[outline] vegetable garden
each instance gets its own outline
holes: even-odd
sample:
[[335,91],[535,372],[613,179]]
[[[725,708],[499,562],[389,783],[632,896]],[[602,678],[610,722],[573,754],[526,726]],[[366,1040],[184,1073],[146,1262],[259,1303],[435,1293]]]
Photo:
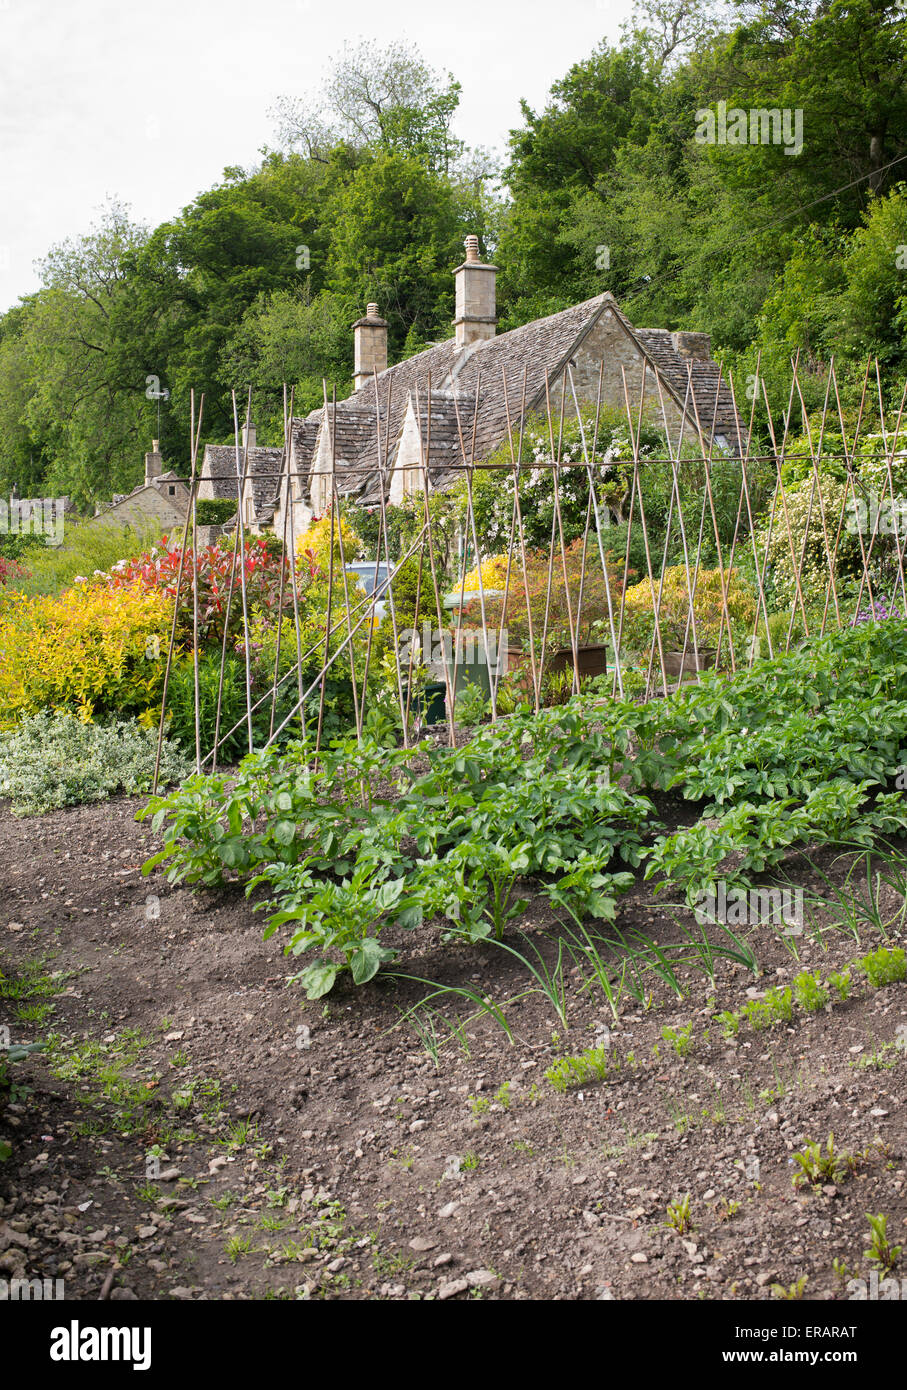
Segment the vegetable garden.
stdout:
[[[308,1155],[309,1190],[321,1185],[299,1259],[268,1245],[255,1288],[279,1265],[314,1262],[312,1278],[280,1285],[300,1296],[456,1296],[471,1290],[542,1296],[545,1239],[557,1253],[556,1297],[652,1295],[632,1279],[650,1259],[660,1296],[838,1297],[849,1278],[898,1267],[890,1230],[907,1216],[902,1123],[907,852],[907,601],[898,508],[905,453],[881,404],[872,421],[806,420],[798,438],[761,442],[753,419],[739,452],[719,455],[638,411],[549,409],[441,494],[423,484],[398,508],[366,509],[334,470],[326,516],[275,538],[247,535],[241,518],[215,547],[195,549],[192,501],[183,534],[48,597],[17,593],[12,575],[0,600],[1,783],[16,816],[45,814],[48,836],[95,835],[111,793],[129,796],[131,902],[159,904],[107,966],[112,994],[143,1029],[155,1105],[137,1093],[124,1115],[121,1089],[59,1022],[73,1005],[45,980],[38,1052],[16,1063],[71,1083],[90,1073],[101,1091],[77,1093],[109,1134],[208,1163],[205,1134],[235,1123],[227,1103],[201,1103],[230,1073],[268,1134],[229,1150],[240,1163],[265,1164],[291,1133]],[[506,1235],[479,1237],[498,1186],[519,1209],[523,1157],[558,1214],[546,1237],[515,1217]],[[471,1211],[463,1278],[421,1257],[450,1244],[435,1228],[450,1205]],[[771,1232],[795,1198],[812,1241],[798,1264],[775,1251]],[[262,992],[258,1052],[232,1034],[231,999],[252,987]],[[68,970],[96,969],[68,910],[53,930]],[[362,1234],[378,1208],[361,1193],[377,1182],[417,1258],[408,1264],[391,1227]],[[128,995],[148,934],[161,932],[144,1004]],[[831,1213],[840,1189],[850,1217],[873,1208],[863,1252]],[[84,911],[116,919],[116,879],[105,868]],[[206,994],[180,997],[170,961],[184,948]],[[46,863],[28,910],[40,938],[44,897],[61,894]],[[577,1218],[587,1272],[578,1276],[559,1235]],[[14,949],[3,1002],[33,978]],[[180,1021],[175,1035],[152,1023],[160,990]],[[449,1182],[455,1195],[432,1217],[422,1197]],[[166,1061],[167,1037],[193,1038],[184,1062]],[[342,1202],[356,1234],[343,1235],[323,1211]],[[817,1231],[840,1234],[839,1254],[825,1258]],[[464,1195],[483,1164],[496,1175],[470,1199]],[[560,1188],[590,1183],[575,1211]],[[132,1039],[124,1065],[134,1077],[141,1048]],[[430,1109],[438,1140],[421,1143]],[[408,1195],[396,1208],[389,1173]]]

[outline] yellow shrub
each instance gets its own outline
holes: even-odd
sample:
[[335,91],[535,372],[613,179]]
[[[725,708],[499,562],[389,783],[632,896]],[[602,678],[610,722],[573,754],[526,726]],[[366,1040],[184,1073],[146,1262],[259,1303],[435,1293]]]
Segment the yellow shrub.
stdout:
[[[494,555],[483,560],[480,567],[472,569],[461,582],[466,591],[478,591],[480,573],[482,589],[504,589],[507,572],[507,555]],[[517,558],[511,569],[511,587],[516,587],[517,583],[522,583],[522,572]]]
[[84,721],[102,713],[141,714],[160,700],[172,612],[172,600],[161,594],[86,585],[69,589],[59,597],[12,597],[0,610],[0,727],[10,727],[25,715],[45,710],[72,710]]
[[[311,553],[316,564],[327,573],[330,563],[331,538],[333,534],[335,572],[339,570],[341,563],[341,548],[338,536],[338,522],[336,518],[332,523],[331,513],[327,514],[321,518],[312,522],[299,540],[297,554]],[[343,545],[343,558],[347,564],[356,559],[362,545],[361,539],[345,519],[339,518],[339,527]]]
[[[686,566],[667,567],[664,572],[659,613],[659,621],[663,642],[676,649],[683,648],[690,606]],[[704,647],[716,646],[723,625],[722,602],[722,571],[699,569],[698,576],[691,567],[690,574],[695,586],[694,612],[697,644]],[[653,587],[647,579],[627,589],[625,597],[624,636],[627,642],[640,641],[648,645],[654,633],[654,609],[660,591],[657,578]],[[724,570],[728,611],[732,622],[752,625],[755,618],[755,598],[748,585],[740,580],[738,570]],[[692,649],[692,629],[686,645]]]

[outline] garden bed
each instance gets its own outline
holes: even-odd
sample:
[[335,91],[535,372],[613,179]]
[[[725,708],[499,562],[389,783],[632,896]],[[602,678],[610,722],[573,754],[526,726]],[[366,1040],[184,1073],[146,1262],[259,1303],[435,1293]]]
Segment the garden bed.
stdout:
[[[886,1214],[891,1243],[907,1243],[905,1141],[907,989],[903,983],[861,988],[815,1015],[797,1010],[789,1022],[727,1038],[713,1020],[809,968],[825,977],[881,942],[867,930],[859,943],[841,929],[798,944],[801,961],[769,930],[751,936],[761,975],[729,961],[717,963],[714,987],[697,970],[680,971],[683,1000],[655,981],[648,1009],[627,1000],[618,1021],[566,971],[565,1024],[539,993],[513,1001],[533,983],[522,964],[499,947],[443,946],[435,926],[398,935],[402,953],[393,970],[489,997],[504,1009],[513,1044],[492,1017],[454,994],[437,998],[436,1039],[402,1017],[429,992],[414,981],[380,977],[357,989],[341,980],[328,999],[308,1002],[284,982],[291,969],[237,889],[201,896],[139,873],[154,840],[133,818],[139,799],[53,812],[28,824],[28,855],[23,854],[23,822],[0,814],[0,851],[10,867],[0,935],[4,981],[0,1015],[16,1042],[57,1035],[49,1051],[16,1064],[15,1083],[32,1088],[0,1116],[0,1137],[12,1142],[12,1157],[0,1167],[0,1244],[7,1274],[65,1278],[69,1298],[174,1297],[770,1299],[775,1284],[810,1299],[848,1298],[847,1278],[869,1276],[867,1213]],[[665,943],[678,938],[677,915],[639,878],[619,906],[617,925]],[[604,1026],[619,1071],[559,1093],[544,1076],[559,1059],[598,1047]],[[834,1181],[794,1187],[794,1154],[830,1133],[856,1164]],[[820,868],[842,885],[846,866],[822,852],[786,863],[809,886]],[[541,943],[551,918],[548,900],[534,898],[520,926]],[[691,1231],[669,1226],[668,1208],[690,1194]],[[462,1028],[442,1044],[440,1016]]]

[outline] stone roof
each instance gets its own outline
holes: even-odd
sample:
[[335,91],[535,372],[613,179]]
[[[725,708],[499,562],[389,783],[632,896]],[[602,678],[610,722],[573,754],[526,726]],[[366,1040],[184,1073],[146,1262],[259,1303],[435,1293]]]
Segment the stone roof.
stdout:
[[[251,480],[253,497],[256,514],[273,509],[273,500],[278,490],[279,478],[283,464],[283,451],[282,447],[256,446],[248,450],[248,474]],[[216,499],[237,499],[237,451],[234,445],[208,445],[205,449],[203,460],[204,477],[211,482],[213,494]],[[243,450],[239,449],[239,473],[243,468]]]
[[[734,454],[745,435],[726,385],[719,386],[719,365],[714,361],[680,355],[667,329],[635,329],[621,312],[609,291],[572,307],[491,338],[458,348],[453,337],[386,369],[345,400],[328,407],[328,421],[336,420],[334,459],[340,489],[368,502],[378,498],[381,471],[387,481],[410,401],[426,441],[430,398],[431,430],[427,461],[433,486],[442,486],[455,476],[450,466],[487,457],[508,435],[508,421],[517,430],[521,417],[545,408],[546,380],[553,385],[607,308],[612,311],[646,362],[659,374],[666,399],[687,413],[693,431],[697,414],[704,437],[723,436]],[[313,466],[324,413],[321,407],[305,418],[292,421],[295,463],[301,473]]]

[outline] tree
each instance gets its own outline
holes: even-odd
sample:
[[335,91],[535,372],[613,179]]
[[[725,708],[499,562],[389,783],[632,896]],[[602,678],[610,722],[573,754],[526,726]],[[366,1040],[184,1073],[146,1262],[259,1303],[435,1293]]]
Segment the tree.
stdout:
[[281,141],[290,149],[301,147],[307,157],[327,163],[335,146],[346,144],[355,150],[380,151],[416,158],[435,172],[448,173],[464,146],[452,135],[451,122],[459,102],[461,87],[451,74],[442,75],[426,65],[417,49],[395,42],[380,50],[363,40],[356,45],[345,45],[321,91],[313,97],[280,97],[275,108]]

